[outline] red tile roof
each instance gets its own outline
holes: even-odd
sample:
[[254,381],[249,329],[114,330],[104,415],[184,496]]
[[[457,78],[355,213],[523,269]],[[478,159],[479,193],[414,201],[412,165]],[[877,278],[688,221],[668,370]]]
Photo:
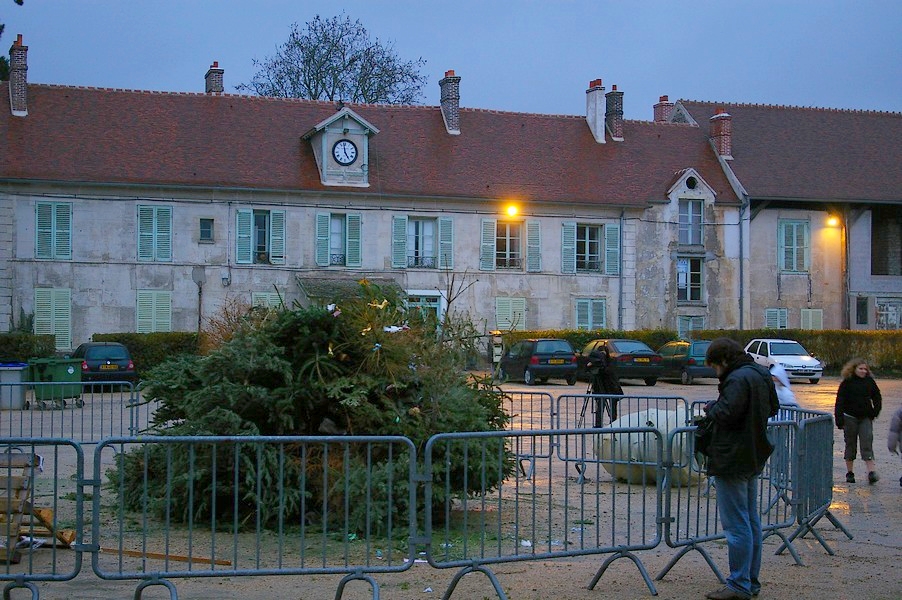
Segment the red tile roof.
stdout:
[[714,115],[716,107],[724,107],[732,117],[732,161],[730,165],[752,199],[791,199],[827,201],[902,202],[902,113],[877,112],[680,100],[679,104],[687,109],[703,130],[707,130],[709,118]]
[[11,117],[6,82],[0,88],[0,135],[4,149],[0,155],[0,179],[266,189],[294,191],[340,190],[348,194],[380,194],[579,203],[640,207],[663,200],[675,172],[688,167],[695,168],[715,190],[721,203],[737,201],[707,141],[707,127],[637,121],[624,121],[624,142],[596,144],[583,117],[460,109],[461,136],[446,133],[439,107],[347,104],[353,110],[381,130],[370,141],[370,188],[339,188],[321,185],[311,146],[300,137],[312,127],[338,110],[336,103],[248,96],[168,93],[32,84],[28,85],[28,117]]

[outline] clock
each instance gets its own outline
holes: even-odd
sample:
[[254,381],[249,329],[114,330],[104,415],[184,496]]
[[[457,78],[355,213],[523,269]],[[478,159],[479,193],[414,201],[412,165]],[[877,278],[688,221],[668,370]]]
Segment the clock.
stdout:
[[351,165],[356,161],[358,153],[357,147],[351,140],[345,139],[341,139],[334,144],[332,150],[333,157],[338,164],[345,166]]

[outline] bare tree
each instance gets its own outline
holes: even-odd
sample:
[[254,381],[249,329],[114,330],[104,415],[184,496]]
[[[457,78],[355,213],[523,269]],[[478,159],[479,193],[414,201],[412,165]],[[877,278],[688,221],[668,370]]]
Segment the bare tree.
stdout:
[[301,30],[296,22],[292,26],[288,41],[279,47],[276,54],[261,61],[252,61],[259,69],[250,83],[236,86],[239,91],[249,91],[258,95],[362,103],[414,104],[420,100],[427,79],[418,71],[427,62],[422,58],[405,62],[398,58],[392,46],[371,38],[359,20],[353,21],[345,14],[325,20],[318,15]]

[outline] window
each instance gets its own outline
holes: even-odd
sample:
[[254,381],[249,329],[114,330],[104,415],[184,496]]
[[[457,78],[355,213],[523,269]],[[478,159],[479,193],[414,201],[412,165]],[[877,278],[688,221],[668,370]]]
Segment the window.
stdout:
[[562,225],[562,273],[593,272],[602,273],[608,275],[618,275],[620,271],[620,228],[618,224],[593,225],[565,221]]
[[414,267],[419,268],[440,268],[447,269],[453,267],[453,222],[451,218],[440,218],[436,219],[416,217],[397,216],[392,219],[392,268]]
[[[483,219],[482,224],[480,258],[480,270],[523,270],[524,264],[526,272],[538,272],[542,271],[541,256],[541,233],[539,221],[518,222],[514,221],[499,221],[492,219]],[[525,262],[524,259],[524,243],[523,236],[524,224],[526,233],[525,246]]]
[[285,264],[285,211],[279,210],[262,210],[240,209],[237,211],[236,240],[236,263],[241,264]]
[[823,329],[823,309],[801,309],[800,314],[800,328],[803,329],[819,330]]
[[139,261],[148,261],[167,262],[172,260],[172,208],[168,206],[159,206],[139,205],[137,209],[138,213],[138,249],[137,253]]
[[702,258],[680,257],[677,260],[677,300],[685,302],[701,302],[703,289],[703,273],[704,261]]
[[363,222],[360,214],[342,214],[320,213],[316,216],[316,235],[315,246],[316,265],[325,267],[332,265],[338,265],[352,267],[362,267],[361,227]]
[[68,260],[72,258],[72,249],[71,242],[72,236],[71,225],[72,207],[71,203],[51,202],[37,202],[36,207],[36,227],[35,256],[39,259],[49,259]]
[[522,331],[526,331],[526,302],[525,298],[515,298],[508,297],[504,298],[496,298],[495,316],[496,318],[496,330],[509,331],[513,330]]
[[770,329],[784,329],[788,328],[788,310],[785,308],[767,308],[764,313],[764,327]]
[[55,349],[64,350],[71,348],[71,289],[51,288],[36,288],[35,292],[34,309],[34,333],[40,335],[55,335]]
[[869,310],[869,304],[868,297],[864,296],[858,296],[856,299],[856,325],[867,325],[869,322],[868,316]]
[[898,206],[890,207],[876,207],[872,210],[871,233],[871,275],[898,276],[902,275],[902,207]]
[[441,295],[434,291],[427,291],[409,290],[407,297],[407,307],[409,311],[420,311],[424,317],[434,319],[437,323],[441,321],[444,313],[444,304]]
[[779,225],[779,231],[778,268],[784,272],[807,272],[809,268],[810,242],[810,224],[806,221],[800,221],[780,220]]
[[584,298],[575,300],[576,324],[576,329],[581,330],[589,330],[602,329],[606,327],[606,299]]
[[700,200],[679,199],[679,245],[701,245],[704,243],[703,238],[703,214],[704,202]]
[[203,243],[212,243],[214,240],[214,219],[210,218],[199,218],[199,241]]
[[876,329],[881,330],[895,330],[902,329],[902,300],[898,299],[877,299],[876,304]]
[[136,317],[138,333],[170,332],[172,328],[171,315],[171,292],[151,290],[137,290],[137,304]]
[[678,316],[677,323],[677,329],[678,337],[682,339],[692,339],[692,331],[701,330],[705,329],[705,317],[701,316]]
[[253,307],[275,308],[279,308],[283,306],[283,302],[279,293],[275,292],[252,292],[251,297],[251,303]]

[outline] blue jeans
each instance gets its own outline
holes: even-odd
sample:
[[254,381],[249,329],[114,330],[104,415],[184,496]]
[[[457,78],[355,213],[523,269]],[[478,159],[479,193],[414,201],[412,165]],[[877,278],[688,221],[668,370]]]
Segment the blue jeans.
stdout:
[[716,493],[719,515],[727,538],[730,574],[727,580],[727,586],[737,592],[748,595],[757,594],[760,589],[759,575],[762,555],[762,534],[760,516],[758,510],[758,478],[753,476],[748,478],[733,478],[715,477]]

